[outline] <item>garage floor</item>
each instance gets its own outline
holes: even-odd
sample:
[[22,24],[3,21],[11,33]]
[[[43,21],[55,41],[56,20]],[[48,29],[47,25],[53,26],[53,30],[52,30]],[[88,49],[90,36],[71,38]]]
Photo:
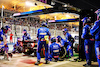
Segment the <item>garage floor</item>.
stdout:
[[[87,63],[85,61],[79,62],[73,62],[69,60],[73,60],[71,59],[75,58],[77,57],[73,57],[73,58],[62,61],[54,62],[50,62],[50,64],[44,64],[45,60],[44,62],[44,58],[41,59],[41,64],[37,65],[39,66],[33,64],[36,62],[37,58],[36,57],[28,56],[23,55],[25,54],[20,54],[16,53],[18,54],[13,54],[13,58],[10,58],[10,61],[0,60],[0,67],[83,67],[83,64]],[[90,67],[98,67],[98,63],[96,62],[92,62],[92,66]],[[1,59],[3,57],[1,56],[0,56]]]

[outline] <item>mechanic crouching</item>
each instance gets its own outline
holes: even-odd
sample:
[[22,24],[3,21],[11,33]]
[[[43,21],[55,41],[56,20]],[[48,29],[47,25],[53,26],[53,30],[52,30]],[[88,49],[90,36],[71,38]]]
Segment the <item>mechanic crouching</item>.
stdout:
[[58,41],[56,43],[60,45],[61,48],[60,49],[59,61],[63,61],[66,55],[67,54],[66,49],[64,45],[65,44],[65,40],[60,36],[58,35],[56,39]]
[[17,53],[15,52],[22,53],[22,46],[20,41],[22,40],[18,37],[17,36],[17,41],[15,45],[13,46],[14,48],[12,53]]
[[66,58],[70,58],[70,56],[69,55],[73,56],[72,43],[71,41],[72,37],[70,33],[69,34],[67,28],[64,28],[63,31],[63,33],[65,37],[64,45],[66,48],[67,53],[68,57]]
[[32,38],[30,36],[27,32],[25,28],[23,31],[23,35],[24,34],[22,38],[23,38],[23,42],[24,41]]
[[53,58],[55,62],[57,62],[59,58],[60,50],[60,45],[56,43],[56,38],[54,37],[52,38],[51,39],[50,52],[49,59],[53,61]]

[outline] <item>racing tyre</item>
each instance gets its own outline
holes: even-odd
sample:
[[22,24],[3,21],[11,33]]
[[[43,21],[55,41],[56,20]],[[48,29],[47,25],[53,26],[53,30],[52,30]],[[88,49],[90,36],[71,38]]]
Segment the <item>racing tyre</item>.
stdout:
[[64,58],[66,56],[67,52],[65,47],[61,47],[59,58]]

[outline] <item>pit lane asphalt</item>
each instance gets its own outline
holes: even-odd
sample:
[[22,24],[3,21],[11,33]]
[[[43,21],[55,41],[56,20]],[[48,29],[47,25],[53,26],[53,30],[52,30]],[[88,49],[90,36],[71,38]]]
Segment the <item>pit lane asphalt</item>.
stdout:
[[[0,56],[0,62],[0,67],[83,67],[83,64],[87,63],[85,62],[87,61],[77,62],[73,62],[68,60],[73,60],[75,58],[77,57],[71,57],[73,58],[62,61],[54,62],[51,61],[50,64],[44,64],[45,61],[44,58],[41,58],[41,64],[37,65],[39,66],[35,65],[36,60],[37,62],[37,57],[32,56],[34,55],[28,56],[27,56],[22,53],[18,53],[20,54],[17,53],[12,55],[14,56],[11,58],[10,57],[10,61],[2,60],[1,59],[2,58],[4,57],[2,56]],[[90,67],[98,67],[98,63],[96,62],[92,62],[92,66]],[[9,47],[9,51],[10,53],[13,49],[13,45],[8,45]]]
[[[85,61],[79,62],[73,62],[68,60],[71,60],[76,57],[73,57],[73,58],[62,61],[54,62],[51,61],[50,64],[44,64],[45,62],[44,58],[41,58],[41,64],[37,65],[39,66],[35,65],[35,63],[37,60],[37,58],[31,55],[32,56],[27,56],[21,53],[21,54],[16,53],[15,55],[14,53],[12,58],[10,58],[10,61],[2,60],[0,60],[0,67],[83,67],[83,64],[87,63]],[[90,67],[98,67],[98,63],[96,62],[92,62],[92,66]],[[0,57],[1,59],[1,55]]]

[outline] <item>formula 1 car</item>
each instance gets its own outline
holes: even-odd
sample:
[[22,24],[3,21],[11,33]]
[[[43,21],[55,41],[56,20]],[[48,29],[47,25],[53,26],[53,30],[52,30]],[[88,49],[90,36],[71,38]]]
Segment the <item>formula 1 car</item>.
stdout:
[[[26,55],[31,55],[33,52],[35,57],[36,55],[37,57],[37,52],[36,54],[37,50],[37,40],[27,39],[29,40],[20,41],[20,43],[22,47],[22,52]],[[40,52],[41,57],[44,57],[45,56],[45,52],[43,47],[41,50],[41,54]]]

